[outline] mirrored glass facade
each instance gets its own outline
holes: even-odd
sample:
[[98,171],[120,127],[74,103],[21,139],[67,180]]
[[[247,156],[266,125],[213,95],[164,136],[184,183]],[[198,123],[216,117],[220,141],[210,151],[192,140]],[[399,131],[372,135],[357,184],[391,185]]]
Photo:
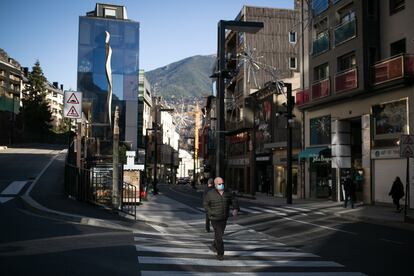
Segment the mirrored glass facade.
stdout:
[[104,137],[104,128],[98,125],[106,122],[106,103],[108,91],[108,84],[105,69],[106,56],[105,43],[105,31],[109,31],[110,39],[109,43],[112,49],[112,56],[111,61],[113,92],[112,110],[114,111],[116,106],[120,107],[120,140],[129,142],[135,150],[136,147],[137,131],[137,112],[138,90],[139,60],[139,23],[129,20],[110,19],[100,17],[80,16],[79,22],[78,60],[77,81],[77,90],[83,92],[84,101],[91,103],[91,114],[92,128],[92,136],[97,137]]

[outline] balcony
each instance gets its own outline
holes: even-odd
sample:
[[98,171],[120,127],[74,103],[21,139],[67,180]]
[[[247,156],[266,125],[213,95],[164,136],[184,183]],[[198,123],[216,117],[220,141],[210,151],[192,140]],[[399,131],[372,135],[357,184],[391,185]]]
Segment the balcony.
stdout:
[[325,78],[327,79],[320,80],[312,84],[312,100],[322,98],[330,95],[330,80],[329,78]]
[[327,51],[329,48],[329,33],[330,32],[326,31],[320,35],[319,36],[318,38],[313,41],[312,51],[312,55],[317,55]]
[[329,0],[312,0],[312,10],[315,16],[318,15],[324,11],[329,7]]
[[310,99],[310,92],[307,88],[307,90],[305,90],[297,92],[295,97],[296,99],[296,105],[299,106],[308,103]]
[[402,79],[406,77],[414,77],[414,55],[400,54],[402,55],[392,57],[381,61],[374,65],[371,70],[371,80],[373,85],[377,85],[395,80]]
[[335,79],[335,93],[345,92],[346,91],[354,89],[358,87],[357,76],[357,68],[353,68],[336,74]]
[[355,37],[356,35],[356,19],[354,18],[350,20],[339,25],[335,27],[334,34],[334,38],[335,46],[336,46],[349,40]]

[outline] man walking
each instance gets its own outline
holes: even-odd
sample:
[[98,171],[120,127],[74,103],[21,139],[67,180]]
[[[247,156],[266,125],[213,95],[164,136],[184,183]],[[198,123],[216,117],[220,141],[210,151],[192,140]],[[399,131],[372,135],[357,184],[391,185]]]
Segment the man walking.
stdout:
[[229,215],[230,204],[233,210],[233,216],[236,216],[239,210],[239,206],[237,200],[233,196],[227,189],[225,191],[224,180],[220,177],[216,177],[214,180],[214,189],[208,191],[204,199],[203,203],[204,207],[207,211],[208,216],[211,221],[214,231],[214,241],[212,246],[212,250],[217,253],[217,260],[224,260],[224,251],[223,236]]
[[[211,178],[209,178],[207,182],[207,187],[205,189],[203,196],[203,201],[207,194],[210,190],[214,189],[214,180]],[[207,210],[206,208],[205,226],[206,232],[210,232],[210,221]]]

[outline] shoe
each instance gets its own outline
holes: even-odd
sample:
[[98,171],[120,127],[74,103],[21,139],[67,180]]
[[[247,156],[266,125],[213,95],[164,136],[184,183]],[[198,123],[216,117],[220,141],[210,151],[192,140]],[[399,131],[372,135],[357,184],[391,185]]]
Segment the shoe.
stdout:
[[215,253],[217,253],[217,250],[215,246],[213,245],[215,244],[212,245],[209,247],[210,249],[211,250]]
[[217,255],[217,259],[220,261],[223,261],[224,260],[224,256],[222,255]]

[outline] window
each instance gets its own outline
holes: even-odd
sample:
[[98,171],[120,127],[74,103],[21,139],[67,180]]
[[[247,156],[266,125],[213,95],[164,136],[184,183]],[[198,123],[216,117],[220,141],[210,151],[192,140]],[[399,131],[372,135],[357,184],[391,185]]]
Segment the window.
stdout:
[[289,62],[289,68],[292,69],[297,69],[297,58],[295,57],[290,57]]
[[240,32],[238,33],[239,45],[242,45],[244,42],[244,33],[242,32]]
[[377,14],[377,4],[376,0],[368,0],[368,5],[367,10],[368,16],[372,18],[376,18]]
[[116,9],[106,8],[104,8],[104,17],[115,18],[116,18]]
[[296,44],[297,40],[297,34],[298,33],[291,31],[289,33],[289,43]]
[[57,92],[53,92],[53,97],[57,97]]
[[355,11],[353,7],[350,6],[338,11],[339,15],[339,22],[340,24],[344,23],[349,22],[354,19],[355,19]]
[[406,40],[405,38],[391,44],[390,47],[390,56],[393,56],[407,52],[406,51]]
[[387,139],[398,138],[402,134],[406,134],[408,126],[407,113],[407,100],[405,99],[403,100],[395,101],[372,106],[372,112],[374,120],[374,135],[375,139]]
[[353,52],[348,54],[347,54],[338,58],[337,67],[337,72],[341,72],[355,67],[356,65],[356,60],[355,53]]
[[310,119],[310,144],[313,145],[322,145],[331,144],[331,117],[332,116],[329,115],[320,117]]
[[390,14],[393,14],[404,9],[405,7],[405,1],[403,0],[389,0]]
[[326,64],[323,64],[314,68],[314,82],[328,78],[329,74],[329,68],[328,63],[324,63]]

